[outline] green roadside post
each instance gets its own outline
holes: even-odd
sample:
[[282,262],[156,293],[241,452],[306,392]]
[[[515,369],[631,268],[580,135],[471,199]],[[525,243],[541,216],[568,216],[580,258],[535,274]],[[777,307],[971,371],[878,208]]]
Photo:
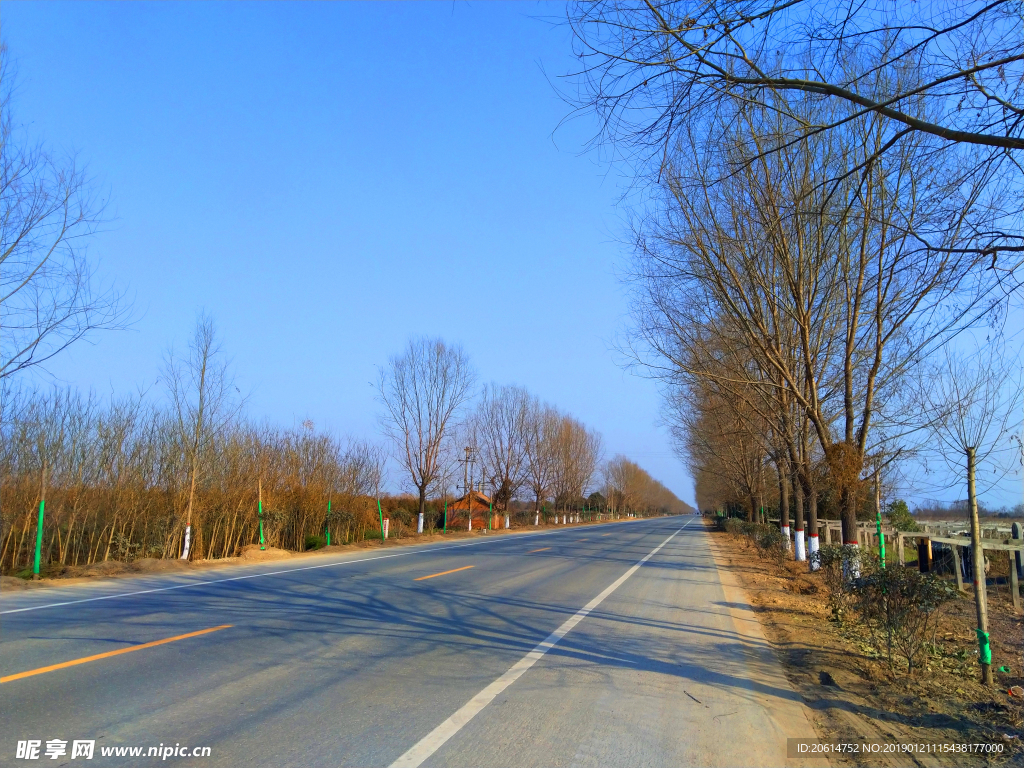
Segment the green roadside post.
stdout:
[[882,569],[886,568],[886,559],[884,538],[882,534],[882,522],[880,509],[876,513],[876,526],[879,543],[879,548],[880,562]]
[[260,549],[265,551],[265,544],[263,524],[263,515],[261,493],[261,484],[260,487],[258,506],[259,532]]
[[492,523],[493,507],[492,502],[489,502],[488,530],[492,530]]
[[331,511],[331,501],[329,498],[327,510],[327,515],[328,521],[325,527],[326,539],[326,546],[330,546],[330,535],[329,522]]
[[444,503],[444,513],[443,530],[443,534],[446,534],[447,526],[447,501],[445,498]]
[[378,512],[381,531],[381,540],[383,545],[385,540],[383,520],[381,506],[379,496],[377,499]]
[[33,571],[33,579],[39,581],[40,577],[41,543],[42,545],[45,502],[45,474],[46,468],[44,463],[42,468],[41,481],[41,494],[37,526],[37,530]]

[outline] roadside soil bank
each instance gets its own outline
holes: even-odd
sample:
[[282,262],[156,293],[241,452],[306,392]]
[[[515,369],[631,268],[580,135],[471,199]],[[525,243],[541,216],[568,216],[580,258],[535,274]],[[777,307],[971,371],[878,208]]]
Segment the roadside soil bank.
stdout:
[[933,648],[927,651],[923,669],[912,677],[902,673],[893,678],[883,657],[866,630],[852,618],[842,625],[831,622],[822,577],[809,571],[806,563],[763,561],[747,537],[720,532],[710,523],[707,531],[718,567],[735,575],[783,665],[787,678],[810,708],[817,738],[833,742],[870,741],[927,744],[994,742],[1004,744],[1002,755],[946,754],[831,756],[833,766],[975,766],[1024,764],[1024,699],[1008,695],[1009,687],[1024,684],[1024,622],[1004,596],[992,595],[989,606],[993,669],[1008,667],[1009,673],[995,672],[996,685],[990,689],[979,684],[973,598],[964,594],[943,607]]
[[99,579],[120,578],[159,573],[183,573],[229,566],[238,566],[291,558],[305,558],[341,554],[354,551],[410,546],[505,535],[514,535],[546,530],[561,530],[567,528],[581,528],[628,521],[623,520],[532,526],[507,529],[438,532],[406,535],[401,538],[390,538],[385,542],[375,539],[299,552],[269,547],[262,551],[257,543],[243,546],[236,557],[184,561],[177,559],[142,558],[129,562],[110,560],[99,562],[86,566],[46,566],[39,581],[11,576],[0,576],[0,592],[34,589],[94,582]]

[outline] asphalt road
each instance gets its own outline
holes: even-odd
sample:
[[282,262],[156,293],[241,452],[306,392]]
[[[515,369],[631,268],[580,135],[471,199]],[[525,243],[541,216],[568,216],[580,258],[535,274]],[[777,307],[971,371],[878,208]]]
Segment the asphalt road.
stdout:
[[[166,763],[211,766],[590,766],[779,765],[785,762],[786,736],[814,738],[798,698],[789,688],[740,596],[720,579],[699,518],[674,517],[328,556],[173,576],[150,577],[0,595],[0,706],[0,765],[150,765],[162,760],[144,755],[150,746],[210,747],[208,758],[167,757]],[[11,680],[17,674],[218,627],[212,631]],[[18,741],[40,740],[40,761],[17,760]],[[73,740],[96,740],[93,760],[71,759]],[[102,747],[143,747],[143,757],[103,757]],[[67,755],[47,759],[46,741],[66,740]]]

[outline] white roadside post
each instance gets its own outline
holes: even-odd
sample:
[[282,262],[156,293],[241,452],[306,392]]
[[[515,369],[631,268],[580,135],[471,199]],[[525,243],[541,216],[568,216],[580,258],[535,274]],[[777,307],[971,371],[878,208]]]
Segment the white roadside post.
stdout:
[[389,534],[389,518],[385,517],[383,520],[383,535],[384,539],[387,539]]
[[422,534],[424,526],[424,513],[419,513],[418,518],[417,534]]

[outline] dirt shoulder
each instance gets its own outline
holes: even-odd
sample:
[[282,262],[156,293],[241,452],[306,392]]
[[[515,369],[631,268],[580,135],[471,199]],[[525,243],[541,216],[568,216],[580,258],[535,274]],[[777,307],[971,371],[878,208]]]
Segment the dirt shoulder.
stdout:
[[868,741],[934,744],[993,742],[1004,744],[1003,754],[994,757],[975,754],[922,754],[911,756],[831,757],[835,766],[975,766],[1024,764],[1024,703],[1006,692],[1011,685],[1024,685],[1024,622],[1006,600],[992,599],[989,606],[994,667],[1009,667],[1010,673],[996,672],[996,687],[989,689],[978,683],[973,601],[966,595],[945,606],[932,651],[919,675],[892,677],[867,633],[853,621],[841,626],[831,621],[820,576],[808,572],[807,563],[788,562],[780,564],[761,559],[747,538],[708,529],[718,567],[733,574],[746,593],[768,640],[774,647],[791,684],[807,704],[819,739],[837,742]]
[[273,560],[312,558],[378,549],[426,545],[459,540],[560,530],[567,528],[584,528],[628,521],[620,520],[492,530],[457,531],[417,534],[401,538],[390,538],[385,542],[374,539],[346,545],[334,545],[304,552],[298,552],[270,547],[262,551],[258,545],[248,545],[242,548],[239,556],[209,560],[182,561],[175,559],[144,558],[131,562],[109,560],[84,566],[48,567],[40,580],[36,581],[10,576],[0,576],[0,592],[5,592],[94,583],[100,579],[128,578],[153,574],[187,573],[231,566],[253,565]]

